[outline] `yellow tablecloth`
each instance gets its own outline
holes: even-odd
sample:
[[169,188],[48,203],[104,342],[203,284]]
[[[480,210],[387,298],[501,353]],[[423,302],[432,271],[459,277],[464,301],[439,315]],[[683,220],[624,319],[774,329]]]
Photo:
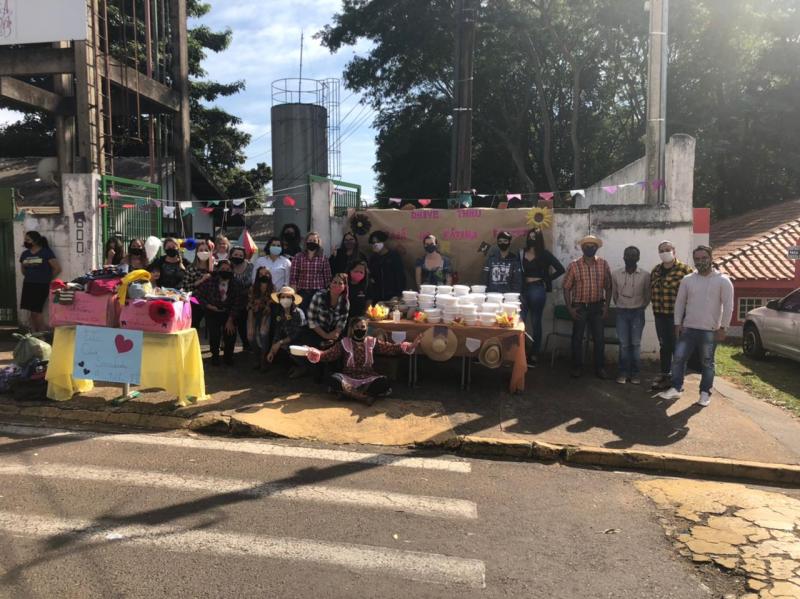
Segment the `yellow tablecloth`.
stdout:
[[[196,330],[194,328],[170,334],[144,333],[140,386],[144,388],[160,388],[176,395],[180,401],[192,397],[202,400],[206,398],[203,366],[200,345]],[[48,384],[47,398],[58,401],[67,401],[76,393],[91,391],[94,385],[92,380],[72,378],[74,357],[75,335],[76,331],[74,326],[55,327],[51,356],[46,377]]]

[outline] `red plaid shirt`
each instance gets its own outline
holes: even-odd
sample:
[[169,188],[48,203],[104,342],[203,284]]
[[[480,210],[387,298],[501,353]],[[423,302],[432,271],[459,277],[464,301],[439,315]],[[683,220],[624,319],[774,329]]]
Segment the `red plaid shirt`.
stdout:
[[572,303],[593,303],[602,301],[611,295],[611,273],[607,262],[602,258],[597,257],[589,263],[582,257],[570,262],[563,285],[564,290],[572,290]]
[[332,275],[329,261],[320,249],[313,258],[309,258],[306,252],[298,253],[292,261],[290,273],[290,286],[296,290],[318,290],[327,288],[330,282]]

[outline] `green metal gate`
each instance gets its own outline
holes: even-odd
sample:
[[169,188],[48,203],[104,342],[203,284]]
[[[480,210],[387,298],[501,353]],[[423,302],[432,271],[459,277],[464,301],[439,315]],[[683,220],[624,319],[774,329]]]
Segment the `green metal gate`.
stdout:
[[[105,206],[102,211],[103,248],[110,237],[120,237],[126,247],[129,241],[136,238],[145,239],[150,236],[162,237],[162,229],[161,186],[147,182],[111,176],[101,176],[101,203]],[[160,200],[156,204],[151,200]]]
[[3,283],[0,287],[0,324],[16,324],[17,318],[16,289],[16,271],[17,257],[14,246],[13,237],[13,220],[15,213],[15,206],[13,189],[7,188],[0,188],[0,279]]
[[309,185],[314,182],[321,182],[330,181],[334,186],[333,194],[334,212],[334,216],[346,216],[348,208],[353,208],[358,209],[362,208],[361,203],[361,186],[356,184],[346,182],[313,175],[309,175]]

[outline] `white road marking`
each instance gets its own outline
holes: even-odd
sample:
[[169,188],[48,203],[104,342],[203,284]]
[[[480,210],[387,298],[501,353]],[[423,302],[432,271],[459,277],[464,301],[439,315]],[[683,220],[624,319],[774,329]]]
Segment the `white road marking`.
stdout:
[[471,473],[471,466],[470,462],[448,457],[425,458],[397,455],[302,447],[271,443],[264,441],[205,439],[159,435],[155,434],[151,435],[131,433],[105,434],[59,429],[6,425],[0,425],[0,434],[30,435],[39,437],[74,436],[95,441],[99,440],[117,443],[126,443],[165,446],[190,449],[217,450],[267,456],[368,464],[385,466],[447,471],[457,473]]
[[171,526],[117,526],[110,522],[99,522],[50,518],[0,511],[0,529],[12,534],[39,537],[61,536],[61,541],[72,537],[74,544],[60,545],[72,551],[77,545],[110,547],[116,544],[129,544],[173,552],[230,555],[303,561],[343,567],[353,571],[369,571],[378,575],[392,574],[410,580],[439,584],[457,584],[475,588],[485,588],[485,566],[483,561],[435,554],[353,544],[335,543],[303,539],[185,530]]
[[68,464],[49,463],[45,464],[0,464],[0,476],[18,476],[76,480],[184,491],[204,491],[215,494],[238,493],[252,496],[335,504],[403,512],[424,516],[455,519],[477,519],[477,506],[474,502],[466,500],[388,492],[302,484],[261,483],[252,481],[101,467],[73,466]]

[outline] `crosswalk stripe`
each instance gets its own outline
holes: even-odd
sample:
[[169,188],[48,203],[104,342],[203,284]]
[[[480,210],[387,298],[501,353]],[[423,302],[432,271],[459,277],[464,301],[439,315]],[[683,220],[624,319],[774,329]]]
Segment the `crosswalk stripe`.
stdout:
[[423,516],[456,519],[477,519],[477,507],[475,503],[467,500],[389,492],[314,485],[292,485],[276,483],[263,483],[250,481],[101,467],[74,466],[60,463],[50,463],[41,465],[19,464],[0,464],[0,476],[21,476],[88,481],[145,487],[163,488],[181,491],[205,491],[217,494],[240,493],[251,496],[325,503],[404,512]]
[[[342,567],[355,571],[370,571],[380,574],[392,574],[415,581],[439,584],[459,584],[474,588],[485,588],[485,565],[481,560],[453,557],[439,554],[397,550],[398,549],[282,537],[274,537],[180,529],[172,526],[121,526],[108,522],[59,519],[0,511],[0,529],[14,535],[45,537],[59,535],[62,541],[67,537],[74,539],[75,544],[94,546],[109,546],[119,543],[149,547],[172,552],[271,558],[311,562]],[[67,546],[73,551],[75,545]]]
[[471,464],[466,461],[444,456],[435,458],[407,457],[401,455],[383,454],[341,450],[323,449],[277,444],[261,441],[210,439],[122,433],[118,434],[106,434],[72,431],[61,429],[47,429],[21,426],[1,425],[0,434],[34,435],[39,436],[76,436],[90,440],[99,440],[117,443],[125,443],[166,446],[189,449],[217,450],[267,456],[379,465],[383,466],[445,471],[457,473],[471,473]]

